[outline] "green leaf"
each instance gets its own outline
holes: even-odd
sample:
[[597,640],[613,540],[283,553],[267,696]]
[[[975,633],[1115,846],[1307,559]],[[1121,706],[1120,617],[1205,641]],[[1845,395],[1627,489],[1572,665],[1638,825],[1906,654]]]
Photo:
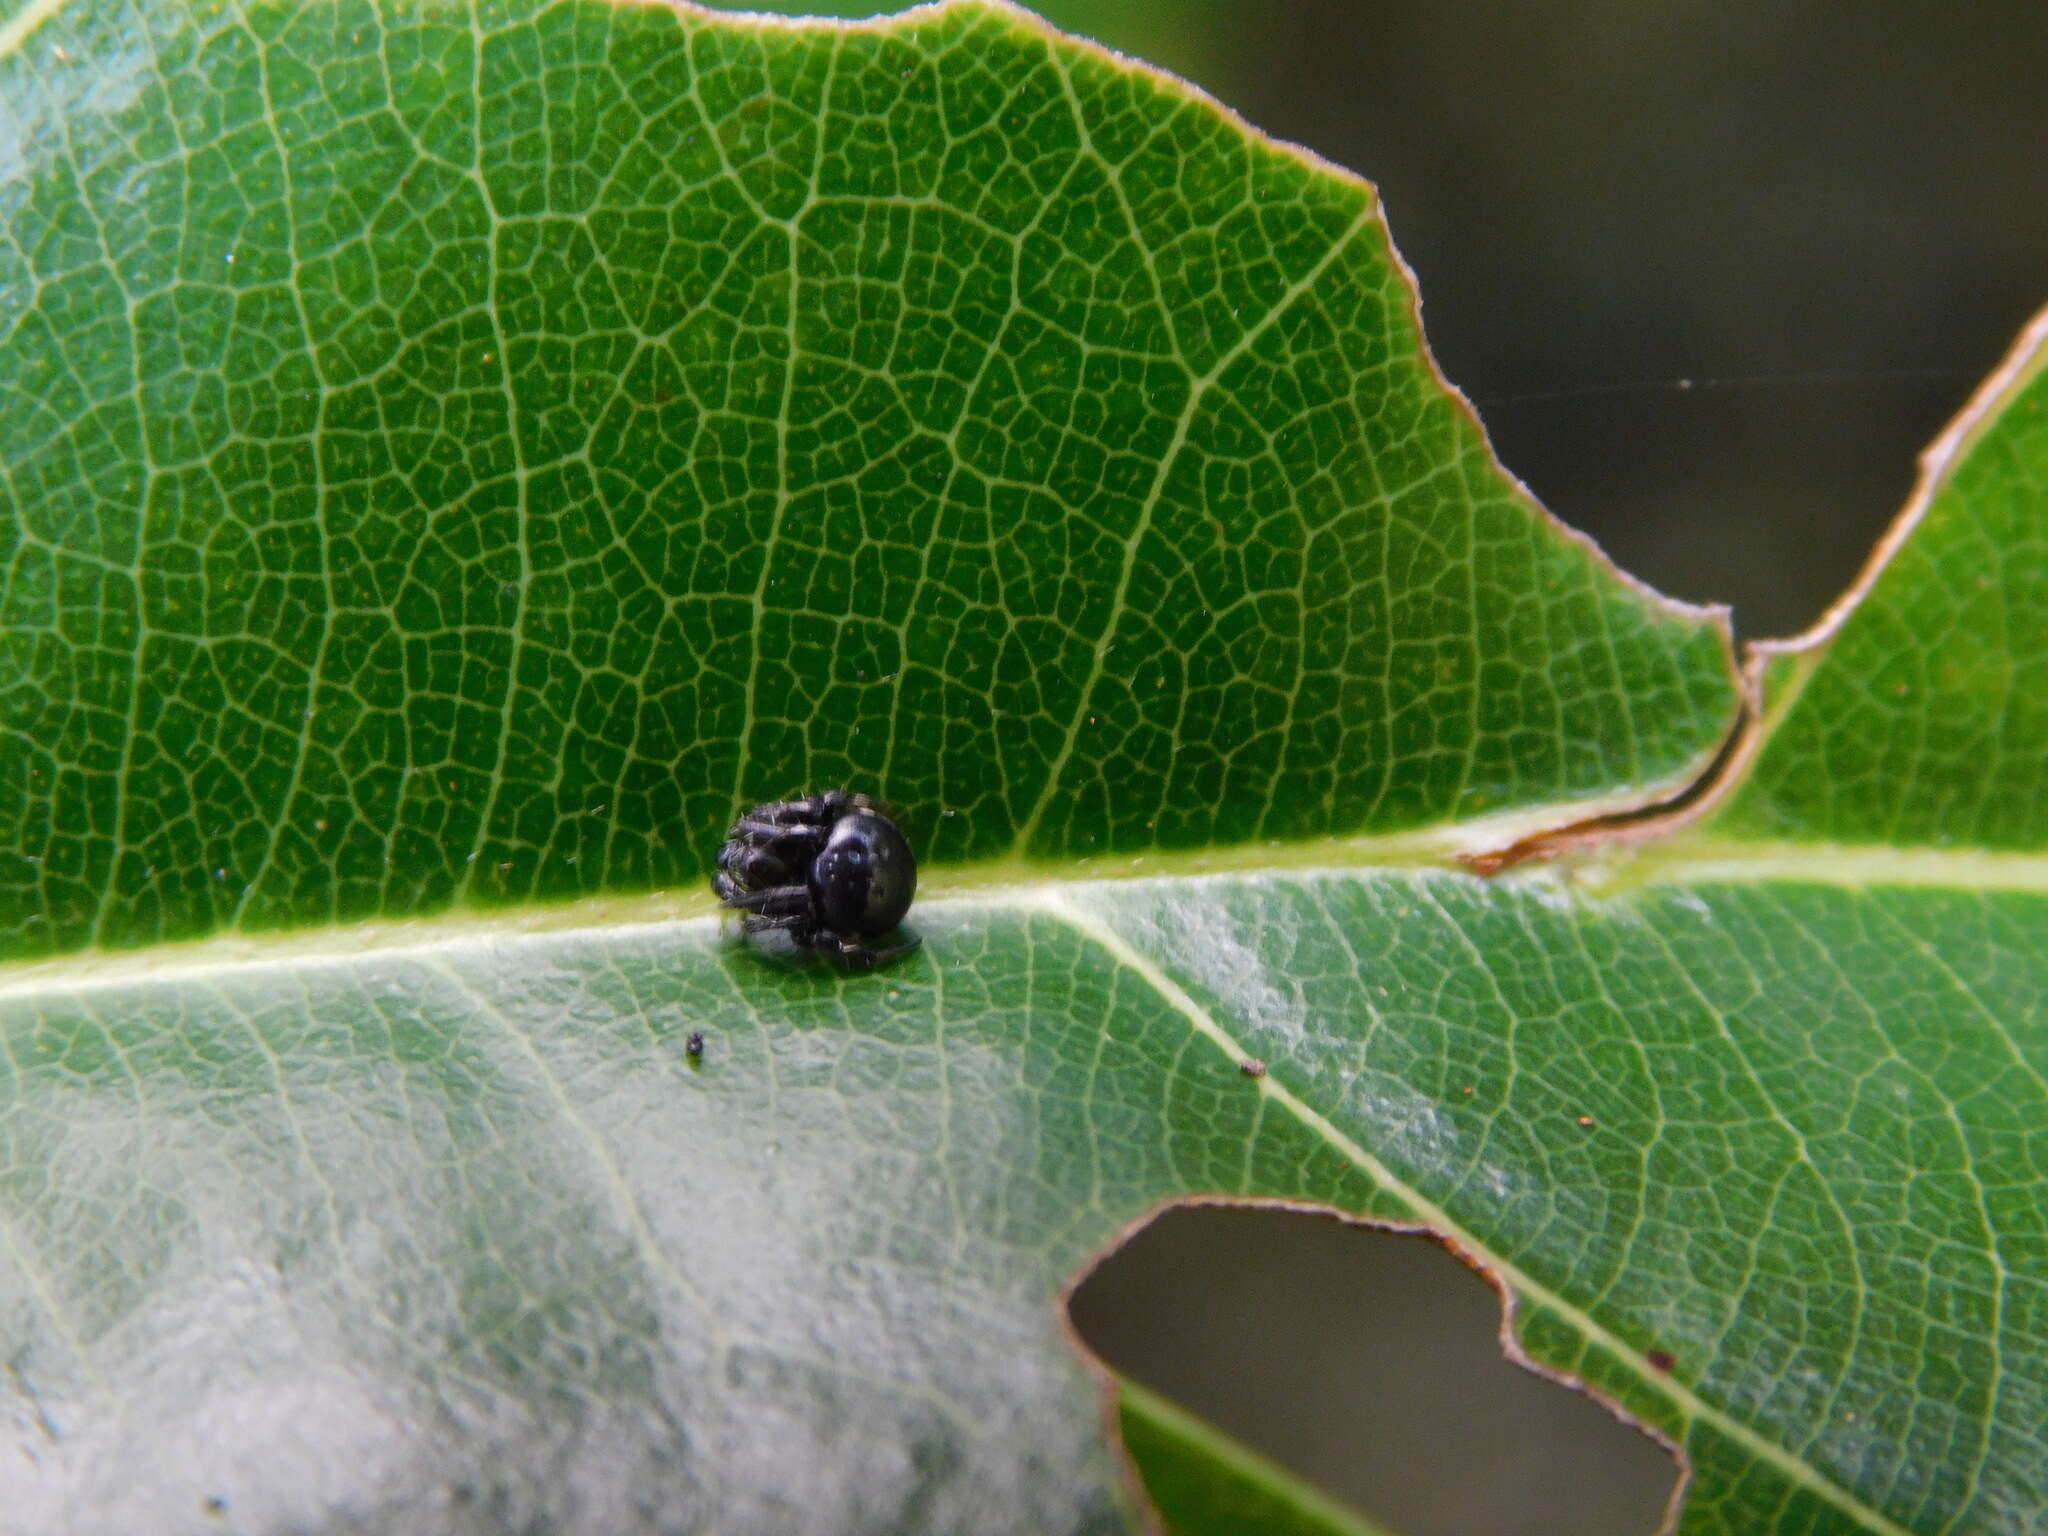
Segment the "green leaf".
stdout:
[[969,3],[872,26],[798,27],[596,3],[481,10],[348,3],[197,10],[35,7],[0,43],[0,87],[19,107],[0,259],[4,706],[15,739],[0,791],[0,955],[695,883],[737,804],[847,782],[899,802],[932,860],[1041,859],[1420,829],[1491,814],[1548,824],[1674,788],[1710,754],[1735,709],[1718,618],[1653,600],[1551,524],[1493,463],[1469,411],[1435,377],[1370,189],[1252,136],[1193,92],[1046,33],[1021,13]]
[[[2026,1531],[2048,1516],[2048,910],[2024,763],[2041,759],[2038,492],[2038,333],[1960,431],[1923,516],[1865,602],[1905,618],[1859,652],[1854,619],[1743,741],[1705,827],[1481,881],[1447,862],[1681,788],[1716,750],[1736,699],[1719,622],[1644,593],[1532,508],[1434,373],[1369,188],[1254,135],[1194,93],[979,3],[859,27],[791,26],[621,5],[68,10],[49,0],[0,31],[0,443],[0,930],[0,1392],[10,1441],[0,1505],[26,1529],[444,1529],[1099,1530],[1139,1519],[1057,1300],[1075,1269],[1148,1209],[1193,1193],[1288,1199],[1440,1231],[1509,1288],[1517,1349],[1628,1409],[1684,1453],[1686,1532]],[[696,886],[736,803],[838,781],[896,799],[929,861],[916,955],[873,976],[777,966],[721,937]],[[1955,634],[1968,707],[1820,711],[1902,642],[1932,653]],[[1178,1475],[1228,1479],[1232,1457],[1178,1434]]]
[[1125,1446],[1144,1473],[1146,1491],[1166,1531],[1173,1536],[1259,1532],[1266,1536],[1385,1536],[1381,1531],[1301,1487],[1296,1479],[1192,1415],[1127,1379],[1118,1381],[1119,1427]]
[[2048,581],[2039,526],[2048,488],[2048,311],[1924,459],[1922,484],[1852,593],[1807,638],[1753,648],[1759,714],[1700,826],[1644,860],[1648,897],[1671,891],[1719,925],[1764,902],[1748,951],[1754,998],[1725,1005],[1731,1039],[1751,1020],[1750,1073],[1801,1164],[1772,1195],[1770,1226],[1799,1181],[1825,1202],[1805,1240],[1823,1242],[1745,1309],[1779,1291],[1778,1396],[1806,1369],[1822,1401],[1785,1417],[1779,1445],[1804,1431],[1802,1458],[1839,1486],[1885,1491],[1850,1529],[2024,1531],[2048,1517],[2048,1005],[2048,888],[2040,768],[2048,749],[2048,631],[2036,619]]
[[1756,650],[1768,748],[1717,824],[1725,832],[1792,839],[2038,852],[2048,845],[2048,777],[2041,771],[2048,734],[2048,571],[2042,509],[2048,498],[2048,350],[2038,321],[1979,397],[1925,457],[1922,485],[1856,587],[1809,638]]

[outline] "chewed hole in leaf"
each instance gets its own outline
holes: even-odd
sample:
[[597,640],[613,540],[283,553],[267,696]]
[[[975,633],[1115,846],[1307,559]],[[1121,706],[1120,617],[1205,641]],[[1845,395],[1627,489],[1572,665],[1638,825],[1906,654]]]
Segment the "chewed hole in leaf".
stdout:
[[1499,1298],[1486,1282],[1435,1241],[1288,1210],[1199,1206],[1172,1208],[1140,1230],[1077,1285],[1068,1305],[1078,1335],[1112,1370],[1154,1391],[1402,1536],[1458,1536],[1477,1531],[1512,1531],[1525,1536],[1644,1536],[1659,1529],[1678,1474],[1667,1450],[1584,1395],[1519,1367],[1501,1353]]

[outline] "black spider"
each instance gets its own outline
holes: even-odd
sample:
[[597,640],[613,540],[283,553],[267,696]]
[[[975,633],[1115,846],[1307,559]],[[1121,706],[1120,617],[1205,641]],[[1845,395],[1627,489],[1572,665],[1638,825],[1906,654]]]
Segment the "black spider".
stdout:
[[863,967],[899,958],[917,946],[916,936],[878,947],[873,941],[891,934],[910,907],[916,884],[916,861],[906,838],[880,807],[866,796],[834,790],[807,798],[759,805],[734,822],[720,853],[713,887],[724,904],[743,913],[745,932],[785,931],[799,948],[824,952]]

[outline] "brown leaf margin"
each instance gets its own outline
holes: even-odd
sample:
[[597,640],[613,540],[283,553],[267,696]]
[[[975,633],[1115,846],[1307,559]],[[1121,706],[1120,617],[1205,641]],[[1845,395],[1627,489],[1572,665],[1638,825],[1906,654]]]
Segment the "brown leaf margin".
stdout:
[[1934,499],[1946,488],[1952,472],[2016,394],[2048,363],[2048,305],[2027,321],[1999,363],[1920,456],[1914,488],[1847,588],[1809,629],[1795,636],[1746,642],[1739,672],[1743,711],[1729,739],[1698,780],[1665,802],[1634,811],[1600,816],[1525,837],[1499,849],[1467,855],[1462,862],[1476,873],[1491,875],[1521,863],[1611,845],[1665,839],[1714,814],[1740,788],[1799,689],[1777,700],[1766,698],[1765,675],[1774,659],[1804,657],[1809,671],[1823,660],[1826,649],[1921,524]]
[[[1308,147],[1260,128],[1196,82],[1086,36],[1065,32],[1016,0],[923,0],[896,11],[851,19],[715,9],[697,0],[612,0],[619,5],[650,5],[722,24],[761,31],[856,31],[894,33],[957,9],[1000,19],[1019,32],[1036,36],[1048,50],[1062,46],[1085,50],[1105,61],[1121,75],[1148,80],[1188,104],[1205,111],[1244,138],[1273,147],[1313,172],[1358,188],[1407,295],[1407,316],[1416,337],[1418,357],[1436,386],[1469,425],[1483,453],[1486,466],[1530,518],[1551,535],[1586,552],[1595,568],[1665,616],[1700,623],[1714,633],[1734,698],[1725,738],[1702,751],[1676,782],[1617,797],[1607,803],[1587,800],[1521,808],[1494,816],[1444,824],[1513,832],[1510,848],[1568,835],[1577,828],[1655,812],[1690,794],[1716,769],[1747,721],[1747,694],[1733,632],[1732,609],[1725,603],[1694,603],[1668,595],[1619,565],[1592,536],[1568,524],[1502,461],[1475,404],[1446,374],[1427,338],[1420,281],[1395,241],[1380,188],[1364,176]],[[1482,839],[1460,840],[1458,858],[1483,872],[1488,845]]]
[[[1696,1471],[1684,1446],[1661,1428],[1644,1420],[1599,1385],[1527,1353],[1514,1329],[1519,1298],[1511,1283],[1478,1252],[1422,1221],[1407,1222],[1367,1215],[1319,1202],[1222,1194],[1197,1194],[1164,1199],[1125,1223],[1063,1283],[1057,1297],[1059,1326],[1070,1348],[1096,1382],[1106,1437],[1114,1452],[1126,1490],[1148,1536],[1170,1536],[1162,1526],[1122,1436],[1118,1380],[1109,1366],[1081,1337],[1073,1323],[1070,1303],[1074,1294],[1107,1261],[1162,1216],[1176,1209],[1218,1208],[1273,1211],[1337,1221],[1340,1225],[1388,1235],[1431,1239],[1474,1272],[1494,1291],[1500,1308],[1497,1335],[1502,1354],[1516,1367],[1592,1400],[1627,1427],[1643,1434],[1672,1460],[1676,1474],[1661,1519],[1652,1536],[1674,1536]],[[1346,1502],[1321,1488],[1299,1471],[1283,1465],[1283,1470],[1338,1504]]]

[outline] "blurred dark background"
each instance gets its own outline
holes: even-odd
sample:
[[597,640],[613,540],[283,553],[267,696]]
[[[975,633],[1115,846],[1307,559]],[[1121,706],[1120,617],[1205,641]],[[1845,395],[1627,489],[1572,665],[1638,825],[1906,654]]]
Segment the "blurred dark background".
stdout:
[[1185,68],[1260,126],[1359,171],[1381,187],[1395,239],[1420,280],[1427,333],[1445,371],[1479,406],[1503,460],[1564,520],[1594,535],[1625,568],[1678,597],[1731,603],[1745,635],[1785,634],[1806,626],[1846,584],[1911,485],[1915,459],[2048,294],[2048,5],[1824,4],[1798,0],[1639,0],[1633,4],[1523,0],[1296,0],[1270,5],[1189,6],[1215,31]]
[[[1476,401],[1504,463],[1565,521],[1592,534],[1625,569],[1676,596],[1731,604],[1743,635],[1783,635],[1807,626],[1846,584],[1911,487],[1916,458],[2048,294],[2048,4],[1745,0],[1047,0],[1051,20],[1195,79],[1260,127],[1360,172],[1380,187],[1396,242],[1420,280],[1427,334],[1447,375]],[[1587,1403],[1498,1362],[1498,1308],[1484,1284],[1433,1245],[1278,1212],[1192,1211],[1162,1220],[1105,1266],[1075,1300],[1080,1330],[1107,1358],[1411,1536],[1529,1536],[1549,1531],[1648,1536],[1672,1478],[1664,1455]],[[889,5],[778,6],[859,14]]]
[[1329,1218],[1290,1211],[1184,1207],[1163,1214],[1102,1266],[1075,1294],[1070,1311],[1078,1331],[1105,1359],[1382,1522],[1396,1536],[1651,1536],[1677,1481],[1675,1464],[1665,1451],[1592,1400],[1510,1363],[1500,1343],[1501,1306],[1492,1287],[1431,1238],[1366,1230]]

